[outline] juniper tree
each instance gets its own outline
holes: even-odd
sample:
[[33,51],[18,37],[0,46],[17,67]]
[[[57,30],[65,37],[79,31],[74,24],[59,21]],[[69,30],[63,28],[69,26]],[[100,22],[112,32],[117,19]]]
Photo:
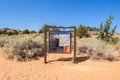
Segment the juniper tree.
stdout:
[[103,40],[107,42],[114,43],[116,42],[116,38],[113,38],[113,34],[114,34],[117,27],[118,26],[114,26],[112,30],[110,31],[111,24],[113,19],[112,15],[109,15],[109,16],[106,21],[104,25],[103,24],[102,22],[100,25],[99,32],[97,38]]
[[77,36],[81,37],[79,38],[85,37],[89,37],[88,31],[89,29],[89,27],[81,25],[77,28]]

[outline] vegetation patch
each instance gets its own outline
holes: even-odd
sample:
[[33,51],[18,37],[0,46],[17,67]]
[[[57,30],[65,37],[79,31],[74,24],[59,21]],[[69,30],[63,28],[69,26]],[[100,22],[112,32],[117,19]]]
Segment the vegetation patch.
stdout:
[[[116,30],[117,26],[113,27],[113,28],[112,30],[111,27],[111,25],[113,18],[111,14],[107,19],[103,27],[103,23],[101,23],[99,31],[97,38],[98,39],[100,39],[107,42],[112,44],[116,44],[118,40],[117,36],[115,39],[113,36]],[[111,30],[110,32],[110,28]]]
[[90,39],[86,39],[86,40],[82,42],[78,42],[77,45],[78,54],[83,53],[87,53],[90,57],[92,60],[107,60],[111,61],[115,59],[115,57],[113,53],[114,50],[111,45],[101,40]]
[[36,34],[32,35],[34,34],[30,35],[26,35],[16,36],[9,36],[5,38],[1,39],[0,40],[0,46],[3,51],[2,50],[1,55],[6,56],[6,58],[14,59],[18,61],[24,61],[33,59],[44,55],[44,51],[43,40],[41,36]]

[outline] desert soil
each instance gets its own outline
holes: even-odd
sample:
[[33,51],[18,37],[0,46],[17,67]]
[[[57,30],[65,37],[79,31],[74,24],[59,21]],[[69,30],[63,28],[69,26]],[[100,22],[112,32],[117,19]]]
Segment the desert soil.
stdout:
[[89,59],[89,57],[81,55],[77,55],[77,59],[78,63],[76,64],[72,63],[72,60],[73,54],[48,54],[47,58],[48,63],[46,64],[44,64],[44,58],[39,58],[38,60],[34,60],[25,62],[19,62],[11,60],[5,59],[2,57],[0,57],[0,80],[120,80],[120,61],[115,61],[111,62],[107,61],[93,61]]

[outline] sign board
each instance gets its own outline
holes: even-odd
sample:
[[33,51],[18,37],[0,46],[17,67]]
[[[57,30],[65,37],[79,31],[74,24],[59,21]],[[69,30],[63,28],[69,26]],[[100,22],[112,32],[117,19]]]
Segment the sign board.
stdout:
[[71,45],[70,43],[71,39],[71,33],[68,31],[60,31],[56,32],[50,32],[49,37],[49,52],[55,53],[53,52],[58,53],[70,53],[71,49],[70,51],[71,47],[70,49]]
[[[47,55],[48,53],[47,53],[49,49],[49,54],[50,53],[71,53],[71,47],[71,42],[74,42],[74,48],[73,46],[74,49],[72,51],[74,52],[73,55],[74,53],[73,58],[73,62],[76,63],[77,62],[76,57],[76,27],[74,26],[68,27],[56,26],[58,27],[55,26],[45,25],[44,30],[44,63],[47,63]],[[47,33],[49,33],[49,48],[47,46]],[[72,40],[71,38],[71,32],[75,32],[72,34],[73,38]]]

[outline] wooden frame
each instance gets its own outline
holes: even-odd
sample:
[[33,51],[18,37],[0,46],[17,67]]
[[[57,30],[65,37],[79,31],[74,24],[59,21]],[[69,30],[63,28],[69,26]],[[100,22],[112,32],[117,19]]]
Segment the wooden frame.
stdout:
[[[51,28],[56,29],[61,29],[59,28],[67,29],[65,28],[74,29],[74,49],[73,62],[74,64],[76,61],[76,27],[72,26],[73,27],[62,27],[58,26],[58,27],[53,26],[45,25],[44,30],[44,63],[47,63],[47,29]],[[71,37],[70,39],[70,53],[71,51]]]

